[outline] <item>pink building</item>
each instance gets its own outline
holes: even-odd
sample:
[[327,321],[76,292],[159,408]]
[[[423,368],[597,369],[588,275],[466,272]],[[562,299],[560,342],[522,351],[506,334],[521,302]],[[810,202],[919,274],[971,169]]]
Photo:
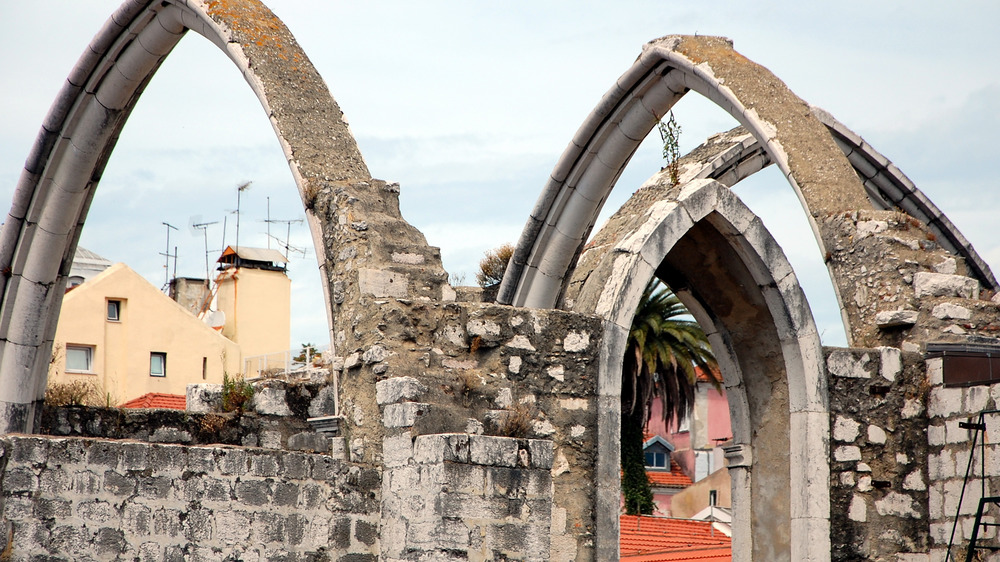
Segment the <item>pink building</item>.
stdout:
[[[669,445],[674,446],[669,456],[692,481],[697,482],[725,466],[721,445],[732,438],[732,434],[728,404],[725,391],[720,385],[718,390],[712,380],[717,374],[701,371],[698,375],[698,380],[693,408],[685,422],[679,425],[673,419],[669,425],[662,420],[662,404],[658,401],[654,403],[650,421],[645,433],[662,437]],[[653,440],[647,440],[647,449],[652,444]]]

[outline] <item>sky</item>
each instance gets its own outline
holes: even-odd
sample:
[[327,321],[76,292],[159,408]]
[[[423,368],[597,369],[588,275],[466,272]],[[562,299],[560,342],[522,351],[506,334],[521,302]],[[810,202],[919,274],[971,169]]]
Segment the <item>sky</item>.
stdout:
[[[895,163],[946,213],[996,271],[1000,266],[1000,237],[995,233],[1000,187],[988,171],[996,157],[993,142],[1000,116],[992,101],[1000,98],[1000,35],[995,32],[1000,3],[973,0],[949,6],[922,1],[821,3],[720,1],[396,2],[272,0],[266,2],[297,38],[345,112],[373,177],[400,182],[402,215],[441,249],[446,270],[473,285],[477,263],[487,249],[516,240],[552,167],[583,120],[649,40],[668,34],[722,35],[732,39],[737,50],[771,70],[803,99],[830,112]],[[312,244],[304,223],[281,223],[305,218],[292,178],[263,110],[233,64],[206,39],[190,32],[167,58],[139,101],[108,164],[81,237],[81,245],[113,261],[125,262],[158,287],[166,281],[165,254],[177,247],[176,272],[180,276],[204,277],[206,242],[213,261],[225,243],[234,245],[238,184],[253,182],[240,198],[240,245],[293,247],[289,269],[293,288],[291,345],[327,342],[326,318]],[[0,1],[0,105],[0,207],[8,208],[20,171],[45,114],[78,56],[120,2],[99,0]],[[846,341],[830,283],[795,196],[776,170],[768,169],[739,184],[734,190],[762,219],[784,249],[804,287],[825,345],[844,345]],[[732,118],[692,93],[675,106],[683,152],[737,123]],[[663,164],[655,131],[632,160],[602,212],[605,218]],[[200,231],[190,225],[215,222]]]

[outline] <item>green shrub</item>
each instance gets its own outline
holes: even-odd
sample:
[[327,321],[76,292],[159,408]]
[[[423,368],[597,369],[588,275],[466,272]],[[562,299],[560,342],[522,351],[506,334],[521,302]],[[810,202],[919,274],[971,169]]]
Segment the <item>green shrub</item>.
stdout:
[[254,394],[254,390],[251,384],[244,380],[242,376],[230,378],[228,373],[224,373],[222,393],[222,410],[225,412],[232,412],[236,411],[241,412],[248,406]]

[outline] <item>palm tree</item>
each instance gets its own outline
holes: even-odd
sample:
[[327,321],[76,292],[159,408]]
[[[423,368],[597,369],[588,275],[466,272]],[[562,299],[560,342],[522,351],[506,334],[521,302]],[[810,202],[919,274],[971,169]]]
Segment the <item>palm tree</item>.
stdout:
[[710,372],[716,363],[705,334],[697,323],[683,318],[690,314],[670,289],[655,278],[645,288],[632,323],[623,364],[621,403],[622,490],[625,497],[626,512],[631,515],[653,513],[652,495],[646,475],[643,451],[644,429],[650,418],[653,401],[658,398],[663,404],[663,417],[665,421],[675,419],[682,422],[693,404],[698,368]]

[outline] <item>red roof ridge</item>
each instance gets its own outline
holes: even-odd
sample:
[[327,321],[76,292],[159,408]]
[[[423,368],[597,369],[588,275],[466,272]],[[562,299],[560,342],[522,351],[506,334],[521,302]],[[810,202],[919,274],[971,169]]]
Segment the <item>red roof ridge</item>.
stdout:
[[186,410],[186,396],[184,395],[151,392],[128,401],[120,405],[121,408],[138,409],[142,408],[159,409],[167,409]]

